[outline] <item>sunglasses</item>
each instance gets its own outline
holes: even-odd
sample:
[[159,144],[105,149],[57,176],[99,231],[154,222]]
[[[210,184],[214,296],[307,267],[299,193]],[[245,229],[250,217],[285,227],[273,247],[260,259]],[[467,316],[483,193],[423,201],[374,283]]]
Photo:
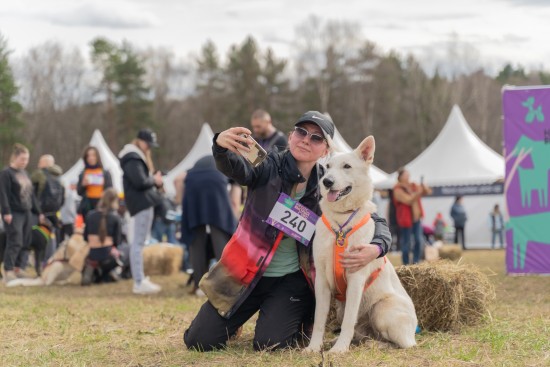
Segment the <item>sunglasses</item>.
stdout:
[[311,133],[307,130],[304,128],[296,126],[294,129],[295,132],[300,139],[304,139],[308,136],[310,136],[310,140],[312,144],[318,145],[324,142],[325,138],[319,134]]

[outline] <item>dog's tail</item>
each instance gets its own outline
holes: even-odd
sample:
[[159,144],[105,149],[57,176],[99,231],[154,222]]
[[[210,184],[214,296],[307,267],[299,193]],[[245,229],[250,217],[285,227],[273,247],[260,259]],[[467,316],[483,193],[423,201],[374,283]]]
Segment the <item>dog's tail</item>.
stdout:
[[9,281],[6,285],[7,287],[28,286],[43,286],[44,284],[43,280],[39,277],[38,278],[30,279],[16,279]]

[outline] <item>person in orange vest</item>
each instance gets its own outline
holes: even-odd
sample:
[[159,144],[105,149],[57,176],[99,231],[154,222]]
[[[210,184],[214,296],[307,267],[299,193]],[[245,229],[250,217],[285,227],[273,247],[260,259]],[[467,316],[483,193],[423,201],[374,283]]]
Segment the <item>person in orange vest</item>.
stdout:
[[403,168],[398,169],[398,181],[393,190],[393,199],[396,210],[396,217],[400,232],[400,238],[403,264],[407,266],[410,262],[410,250],[411,234],[414,238],[413,257],[413,264],[419,263],[423,241],[421,221],[424,215],[420,197],[431,194],[431,189],[422,182],[418,184],[411,182],[409,172]]
[[92,146],[87,146],[84,150],[82,158],[84,162],[85,167],[79,176],[77,186],[77,192],[82,198],[81,202],[78,209],[78,213],[82,215],[84,220],[88,212],[95,209],[104,191],[108,188],[112,187],[112,179],[109,171],[104,169],[98,149]]

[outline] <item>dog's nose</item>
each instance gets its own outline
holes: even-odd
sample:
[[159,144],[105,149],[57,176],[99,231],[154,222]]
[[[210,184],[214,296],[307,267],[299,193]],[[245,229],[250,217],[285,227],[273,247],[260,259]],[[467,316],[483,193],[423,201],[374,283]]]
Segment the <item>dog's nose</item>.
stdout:
[[333,186],[334,184],[334,180],[328,177],[326,178],[324,178],[322,182],[323,182],[323,185],[327,188],[329,188]]

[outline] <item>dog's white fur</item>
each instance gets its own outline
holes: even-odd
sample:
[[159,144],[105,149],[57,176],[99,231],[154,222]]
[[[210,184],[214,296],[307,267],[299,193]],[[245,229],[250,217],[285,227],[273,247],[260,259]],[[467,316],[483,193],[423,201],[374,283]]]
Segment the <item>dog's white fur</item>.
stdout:
[[6,284],[7,287],[24,286],[49,286],[55,283],[62,284],[66,284],[73,273],[81,271],[82,264],[88,253],[88,245],[84,240],[82,235],[78,234],[74,234],[68,241],[63,242],[59,248],[53,254],[48,261],[48,265],[43,269],[41,277],[30,279],[16,279],[11,281]]
[[[346,302],[336,301],[341,328],[341,332],[336,343],[329,352],[340,353],[347,351],[355,333],[362,336],[368,334],[387,340],[402,348],[408,348],[416,345],[415,338],[417,319],[413,302],[401,284],[392,264],[388,261],[373,284],[363,292],[365,284],[371,273],[384,264],[383,257],[371,262],[358,271],[351,273],[346,272],[347,281]],[[337,154],[328,161],[325,178],[333,182],[330,189],[338,191],[351,186],[351,192],[337,200],[329,202],[327,198],[329,190],[325,185],[321,185],[322,199],[320,203],[322,211],[334,229],[345,223],[350,215],[347,211],[360,209],[346,228],[351,228],[367,214],[375,211],[376,207],[371,201],[373,193],[373,184],[368,172],[374,159],[375,143],[373,136],[368,136],[354,152]],[[313,253],[316,270],[315,287],[316,306],[313,333],[307,352],[319,352],[322,347],[327,317],[331,303],[331,296],[334,292],[333,259],[333,247],[335,243],[335,233],[327,228],[323,221],[319,220],[316,226],[316,233],[313,244]],[[374,223],[371,219],[348,238],[348,248],[355,244],[369,244],[374,234]]]

